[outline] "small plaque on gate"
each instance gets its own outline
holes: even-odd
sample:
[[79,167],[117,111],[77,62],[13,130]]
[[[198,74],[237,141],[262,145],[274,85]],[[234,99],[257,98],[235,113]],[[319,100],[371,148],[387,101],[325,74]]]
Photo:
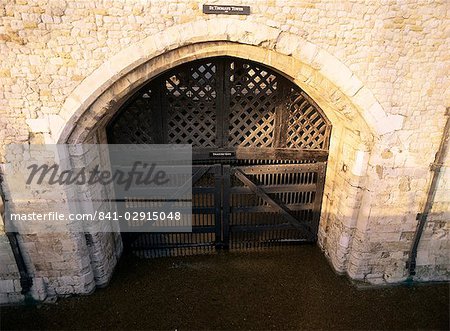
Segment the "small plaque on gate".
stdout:
[[209,155],[210,157],[215,158],[231,157],[235,157],[235,152],[229,151],[213,151],[215,152],[210,152]]
[[204,6],[203,4],[203,13],[206,14],[217,14],[236,15],[250,15],[250,6],[225,5],[209,5],[205,4]]

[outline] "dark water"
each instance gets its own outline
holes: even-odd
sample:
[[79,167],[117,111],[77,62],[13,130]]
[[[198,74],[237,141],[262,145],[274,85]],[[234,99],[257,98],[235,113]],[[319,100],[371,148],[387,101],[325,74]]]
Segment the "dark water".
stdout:
[[202,329],[417,329],[449,329],[449,284],[412,286],[402,286],[378,289],[358,290],[344,277],[335,275],[319,249],[312,246],[303,246],[293,248],[256,252],[141,260],[134,258],[122,258],[110,285],[104,289],[98,289],[93,295],[60,299],[57,303],[31,307],[2,307],[1,312],[1,329]]

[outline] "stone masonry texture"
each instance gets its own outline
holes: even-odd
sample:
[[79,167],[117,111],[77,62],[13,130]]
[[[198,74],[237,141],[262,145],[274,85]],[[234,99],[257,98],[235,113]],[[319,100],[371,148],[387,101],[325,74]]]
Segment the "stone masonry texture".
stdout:
[[[365,1],[361,0],[295,0],[225,1],[230,4],[251,6],[251,14],[246,16],[208,15],[201,13],[204,2],[187,0],[150,1],[136,0],[71,1],[57,0],[0,0],[0,172],[6,164],[5,151],[7,144],[55,142],[55,134],[61,130],[88,131],[83,142],[106,142],[101,128],[90,129],[88,120],[75,120],[64,112],[81,108],[84,101],[73,95],[77,88],[86,90],[83,84],[100,72],[102,66],[116,56],[121,59],[109,65],[118,72],[114,79],[128,81],[127,51],[146,43],[155,35],[161,36],[152,46],[163,59],[165,52],[172,52],[165,65],[169,67],[183,51],[182,47],[197,47],[194,34],[204,45],[211,36],[211,48],[219,51],[233,49],[244,57],[274,55],[273,63],[285,63],[277,69],[298,72],[299,81],[320,99],[323,90],[331,95],[317,101],[332,121],[333,130],[319,235],[319,244],[337,272],[347,274],[350,278],[372,284],[402,283],[407,277],[405,266],[417,222],[416,214],[422,211],[431,179],[430,165],[433,161],[442,137],[449,103],[450,19],[448,1],[396,0]],[[26,234],[18,238],[25,260],[34,280],[32,294],[37,300],[76,293],[91,293],[96,286],[106,286],[121,251],[120,237],[114,234],[42,235]],[[416,281],[450,280],[450,153],[447,153],[439,179],[434,205],[418,251]],[[0,226],[0,304],[21,301],[19,275],[4,229]],[[94,113],[94,103],[102,98],[92,97],[83,114]],[[377,135],[365,127],[366,123],[376,123]],[[176,40],[169,46],[157,46],[167,40]],[[226,22],[222,32],[217,22]],[[256,52],[247,51],[247,46],[260,50]],[[334,108],[339,108],[342,114],[334,115]],[[108,91],[102,91],[102,96],[107,101]],[[207,4],[224,3],[212,0]]]

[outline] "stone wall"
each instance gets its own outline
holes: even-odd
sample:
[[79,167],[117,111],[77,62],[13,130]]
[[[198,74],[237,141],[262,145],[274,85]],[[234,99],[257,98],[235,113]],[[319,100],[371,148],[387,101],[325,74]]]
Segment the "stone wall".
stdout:
[[[336,270],[356,279],[376,284],[402,281],[407,277],[405,265],[416,225],[415,215],[422,211],[431,177],[429,165],[434,159],[443,131],[448,103],[448,55],[449,43],[448,6],[445,1],[426,2],[418,0],[368,2],[362,1],[227,1],[251,6],[251,16],[202,15],[200,1],[130,1],[106,0],[101,3],[57,0],[41,1],[17,0],[0,4],[0,133],[0,162],[4,162],[5,145],[16,142],[57,142],[62,130],[76,141],[76,137],[89,136],[94,124],[101,123],[113,109],[115,90],[126,91],[126,84],[139,74],[154,75],[152,60],[167,53],[165,68],[180,62],[177,58],[184,56],[182,47],[190,45],[200,50],[191,57],[202,56],[200,44],[210,40],[219,43],[210,47],[219,54],[231,54],[259,60],[288,74],[318,102],[333,122],[333,134],[319,237],[319,242]],[[449,171],[450,155],[446,155],[445,170],[441,173],[435,205],[419,249],[417,280],[441,280],[450,278],[449,243]],[[54,294],[68,284],[62,274],[50,281],[47,274],[60,257],[31,253],[46,242],[25,237],[22,245],[34,258],[29,260],[30,268],[44,279],[47,293]],[[91,270],[106,270],[107,280],[114,264],[100,258],[118,238],[95,238],[94,248],[81,238],[68,238],[67,245],[73,245],[89,257]],[[65,293],[80,291],[75,283]],[[83,105],[84,114],[74,114]],[[131,58],[141,63],[132,66]],[[41,271],[35,267],[47,263]],[[15,279],[12,275],[1,279]]]
[[[450,243],[449,245],[450,220],[450,151],[447,150],[443,167],[439,174],[439,179],[434,198],[433,206],[431,211],[418,248],[417,263],[417,278],[424,281],[428,281],[447,280],[450,269]],[[450,107],[448,110],[450,116]]]
[[0,195],[0,305],[6,303],[14,303],[22,301],[24,298],[21,293],[20,278],[19,272],[11,247],[9,240],[4,230],[3,216],[3,201]]
[[[107,286],[122,250],[119,231],[111,228],[111,223],[107,221],[99,222],[74,222],[67,219],[58,223],[26,221],[22,222],[17,221],[13,222],[18,247],[22,254],[26,270],[32,281],[32,286],[29,294],[26,298],[20,294],[21,289],[19,277],[9,241],[2,226],[0,260],[6,269],[1,274],[0,283],[2,290],[1,303],[9,303],[22,301],[26,299],[37,300],[51,300],[58,296],[66,296],[74,293],[81,294],[89,294],[97,287]],[[2,186],[3,193],[7,198],[7,213],[22,214],[32,212],[43,214],[47,212],[86,214],[94,215],[94,211],[111,210],[107,205],[108,193],[103,185],[75,185],[71,186],[42,184],[26,184],[20,171],[30,164],[44,164],[48,161],[55,162],[65,169],[79,171],[82,166],[90,170],[106,155],[98,141],[88,141],[92,145],[85,145],[85,148],[51,148],[41,149],[29,148],[25,145],[10,147],[16,151],[7,154],[12,169],[5,171],[5,181]],[[29,196],[22,194],[29,191]],[[10,224],[5,229],[12,229]],[[32,196],[40,196],[33,200]]]

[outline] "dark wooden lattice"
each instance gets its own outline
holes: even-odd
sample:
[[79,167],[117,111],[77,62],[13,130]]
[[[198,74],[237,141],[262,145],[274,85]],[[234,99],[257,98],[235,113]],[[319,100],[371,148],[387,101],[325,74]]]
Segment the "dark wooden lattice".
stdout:
[[275,108],[280,99],[278,87],[278,76],[269,70],[262,67],[253,65],[250,63],[237,60],[230,63],[230,94],[229,135],[229,146],[252,147],[272,147],[275,116]]
[[119,113],[109,126],[108,131],[111,143],[159,143],[192,144],[194,151],[205,151],[202,155],[209,155],[208,150],[220,148],[231,150],[239,148],[267,148],[272,149],[283,148],[312,151],[316,150],[327,151],[331,125],[317,105],[301,90],[280,74],[260,64],[245,60],[227,57],[225,58],[210,58],[189,63],[177,67],[152,80],[124,105]]
[[[139,144],[169,143],[174,144],[193,144],[192,232],[180,233],[132,233],[129,238],[124,234],[124,245],[140,256],[159,256],[210,253],[220,249],[234,249],[280,245],[296,242],[315,242],[317,235],[331,128],[330,123],[318,106],[308,95],[282,75],[264,65],[242,59],[226,57],[214,57],[188,63],[169,70],[149,82],[126,103],[108,126],[108,135],[110,143]],[[147,211],[154,205],[136,206],[130,204],[127,209],[142,208]],[[214,155],[230,155],[220,157]]]
[[126,106],[126,111],[123,111],[111,125],[109,131],[115,132],[109,138],[111,143],[134,144],[148,144],[161,143],[158,115],[156,109],[152,104],[152,91],[147,88],[139,92],[138,97],[131,99],[129,103]]
[[328,143],[330,131],[330,124],[326,118],[322,115],[320,110],[312,104],[306,95],[302,93],[295,99],[290,108],[287,132],[287,148],[304,149],[328,149]]
[[205,62],[203,63],[195,63],[170,75],[165,79],[164,90],[166,98],[168,122],[167,130],[168,138],[168,143],[181,144],[191,144],[198,147],[211,147],[215,146],[215,137],[217,82],[216,77],[217,67],[215,63],[211,62]]

